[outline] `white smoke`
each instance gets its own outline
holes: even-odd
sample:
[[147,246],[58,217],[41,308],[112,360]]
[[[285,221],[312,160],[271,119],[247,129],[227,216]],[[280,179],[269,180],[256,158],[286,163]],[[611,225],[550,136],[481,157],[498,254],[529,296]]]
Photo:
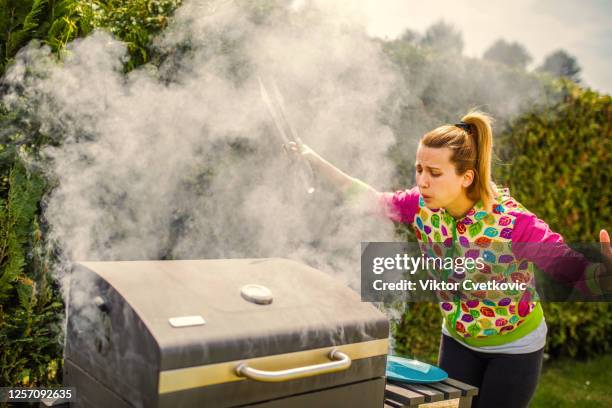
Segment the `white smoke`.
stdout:
[[59,243],[68,260],[103,260],[223,258],[279,256],[296,259],[341,276],[347,283],[358,283],[360,240],[393,238],[391,224],[359,216],[322,185],[313,196],[307,195],[281,145],[260,94],[257,78],[273,78],[284,96],[288,117],[304,142],[344,170],[377,186],[387,185],[393,169],[385,154],[394,139],[390,129],[379,121],[380,109],[401,81],[377,43],[368,38],[357,14],[338,12],[343,8],[304,3],[276,9],[261,19],[233,2],[186,1],[164,34],[155,40],[159,51],[168,58],[158,67],[150,64],[124,75],[122,67],[127,55],[126,46],[101,31],[70,44],[68,53],[60,64],[53,63],[49,49],[33,46],[21,52],[7,77],[10,83],[24,85],[30,98],[40,102],[39,118],[45,131],[60,132],[64,139],[62,146],[45,150],[49,172],[59,183],[46,201],[45,216],[51,227],[51,237]]

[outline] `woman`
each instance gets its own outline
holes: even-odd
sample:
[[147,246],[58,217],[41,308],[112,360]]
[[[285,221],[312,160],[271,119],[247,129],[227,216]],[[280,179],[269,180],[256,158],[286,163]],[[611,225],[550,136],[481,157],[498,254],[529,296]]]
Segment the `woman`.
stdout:
[[[290,150],[305,157],[316,171],[342,192],[368,198],[383,210],[394,221],[413,225],[418,240],[423,243],[459,243],[458,247],[474,251],[480,256],[491,243],[502,243],[503,253],[489,251],[484,273],[490,277],[502,268],[514,280],[533,282],[535,266],[542,269],[556,279],[570,284],[587,296],[611,291],[612,283],[599,264],[591,264],[581,256],[565,257],[563,263],[556,262],[568,249],[560,236],[511,197],[508,190],[497,188],[491,179],[492,133],[489,117],[481,112],[470,112],[458,124],[441,126],[424,135],[420,141],[416,156],[416,188],[392,193],[380,193],[366,184],[345,174],[304,145],[289,144]],[[519,299],[508,298],[456,299],[440,303],[444,319],[438,364],[453,378],[480,387],[479,395],[472,406],[480,407],[523,407],[528,405],[535,391],[541,369],[547,330],[540,303],[534,300],[530,291],[525,291]],[[612,264],[612,250],[608,233],[602,229],[600,238],[606,266]],[[530,246],[516,243],[534,243],[553,244],[544,255]]]

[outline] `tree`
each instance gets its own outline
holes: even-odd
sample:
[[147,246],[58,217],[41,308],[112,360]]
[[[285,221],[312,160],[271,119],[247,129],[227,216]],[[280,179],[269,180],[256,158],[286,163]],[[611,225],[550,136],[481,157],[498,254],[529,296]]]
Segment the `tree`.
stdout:
[[578,63],[576,58],[563,50],[558,50],[547,56],[543,64],[538,69],[538,71],[548,72],[557,77],[565,77],[577,83],[581,82],[580,76],[581,68]]
[[513,67],[525,69],[528,63],[533,59],[524,46],[516,42],[511,43],[499,38],[498,40],[489,47],[483,55],[483,59],[493,61]]
[[440,21],[428,27],[421,42],[421,46],[429,48],[438,53],[449,54],[461,54],[463,50],[464,44],[462,36],[462,33],[453,26],[443,21]]
[[418,44],[420,40],[420,36],[418,32],[415,31],[410,29],[406,29],[400,37],[400,40],[414,45]]

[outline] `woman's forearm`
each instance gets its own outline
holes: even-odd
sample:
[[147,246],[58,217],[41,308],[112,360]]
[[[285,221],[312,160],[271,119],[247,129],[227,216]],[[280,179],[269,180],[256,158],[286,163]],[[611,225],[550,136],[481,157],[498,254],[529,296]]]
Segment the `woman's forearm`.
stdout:
[[304,154],[304,157],[310,164],[317,175],[341,192],[346,192],[354,180],[353,178],[336,167],[316,153],[312,151]]
[[375,203],[378,197],[378,192],[373,188],[367,184],[345,173],[326,160],[305,144],[298,144],[295,142],[291,142],[286,145],[288,151],[300,157],[298,160],[306,160],[310,165],[314,173],[321,179],[333,188],[346,197],[358,195],[362,199]]
[[372,187],[360,180],[350,176],[342,171],[313,151],[309,149],[303,156],[311,165],[314,172],[326,181],[343,195],[345,195],[353,190],[357,187],[362,192],[366,193],[371,198],[375,198],[378,192]]

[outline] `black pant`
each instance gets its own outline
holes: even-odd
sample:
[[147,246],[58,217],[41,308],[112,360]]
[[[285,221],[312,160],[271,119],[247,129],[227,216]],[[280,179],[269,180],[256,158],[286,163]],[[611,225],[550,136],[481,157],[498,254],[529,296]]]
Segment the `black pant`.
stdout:
[[487,353],[474,351],[464,346],[454,339],[442,334],[438,364],[452,378],[479,388],[478,397],[473,400],[472,407],[483,408],[500,408],[504,407],[513,408],[528,407],[529,403],[535,392],[541,370],[543,358],[543,348],[532,353],[520,354]]

